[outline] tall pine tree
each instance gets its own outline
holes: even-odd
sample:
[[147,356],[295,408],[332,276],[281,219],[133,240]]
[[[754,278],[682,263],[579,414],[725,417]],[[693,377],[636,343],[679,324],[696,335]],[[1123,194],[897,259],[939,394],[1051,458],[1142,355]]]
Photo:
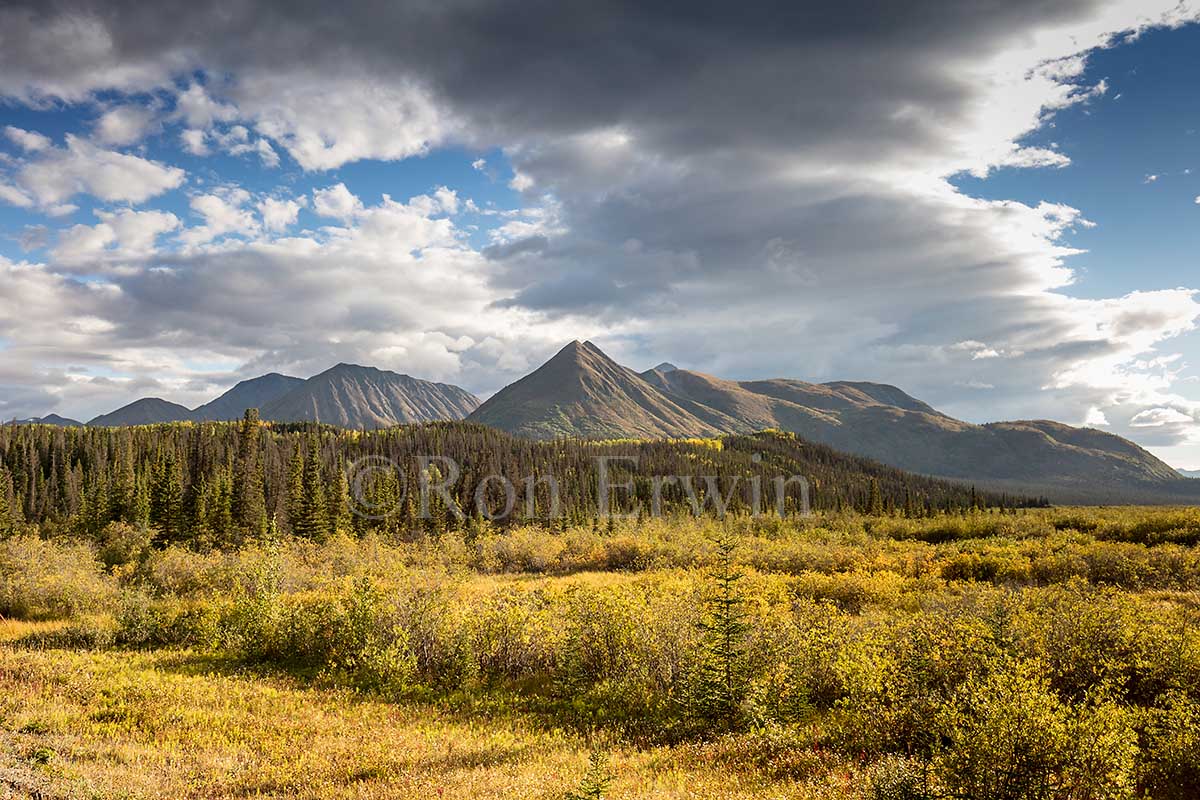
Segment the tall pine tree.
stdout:
[[298,536],[319,540],[325,539],[329,531],[329,519],[327,511],[325,480],[321,459],[319,439],[315,435],[310,438],[308,450],[303,462],[302,478],[298,516],[293,521],[293,533]]
[[254,536],[263,536],[266,529],[266,510],[263,486],[263,475],[260,448],[260,426],[258,409],[253,408],[246,410],[238,431],[238,447],[234,471],[232,513],[234,526],[243,533]]

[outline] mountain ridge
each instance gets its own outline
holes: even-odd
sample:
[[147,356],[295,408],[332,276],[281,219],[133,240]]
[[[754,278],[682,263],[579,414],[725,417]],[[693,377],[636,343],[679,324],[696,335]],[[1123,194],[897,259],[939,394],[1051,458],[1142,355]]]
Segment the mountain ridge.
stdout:
[[351,364],[340,363],[303,382],[282,396],[259,408],[263,419],[281,421],[318,421],[350,428],[380,428],[405,423],[463,419],[480,404],[475,396],[457,386],[427,381],[404,374]]
[[467,419],[500,428],[516,435],[539,439],[566,437],[600,438],[653,437],[675,438],[718,435],[721,428],[698,415],[708,413],[686,400],[682,403],[667,397],[631,370],[616,363],[591,343],[576,340],[565,346],[543,365],[482,403]]
[[193,418],[200,420],[232,420],[240,418],[248,408],[259,408],[281,397],[304,383],[305,379],[274,373],[268,373],[258,377],[241,381],[213,400],[192,410]]
[[432,382],[377,368],[340,363],[306,380],[273,372],[241,381],[213,400],[192,409],[157,397],[142,398],[88,421],[87,426],[107,427],[179,422],[225,421],[239,419],[248,408],[259,408],[262,419],[283,422],[318,421],[350,428],[378,428],[404,423],[462,419],[479,405],[478,398],[461,388],[450,384]]
[[[535,439],[567,435],[596,435],[606,438],[646,436],[705,436],[777,428],[848,453],[868,457],[905,470],[961,481],[1014,481],[1071,485],[1082,491],[1090,486],[1147,485],[1177,486],[1182,479],[1175,470],[1133,442],[1105,432],[1044,420],[1005,421],[979,425],[958,420],[888,384],[844,380],[819,384],[784,378],[738,382],[663,364],[641,373],[619,367],[590,343],[574,343],[567,348],[586,349],[592,361],[580,362],[577,371],[558,375],[559,382],[541,380],[532,394],[528,380],[562,357],[566,348],[529,376],[494,394],[470,419]],[[621,410],[629,405],[621,396],[611,404],[593,396],[586,405],[575,402],[580,387],[595,381],[586,368],[600,358],[623,370],[622,396],[653,394],[658,406],[677,410],[669,425],[648,426],[640,415],[631,422],[622,418]]]

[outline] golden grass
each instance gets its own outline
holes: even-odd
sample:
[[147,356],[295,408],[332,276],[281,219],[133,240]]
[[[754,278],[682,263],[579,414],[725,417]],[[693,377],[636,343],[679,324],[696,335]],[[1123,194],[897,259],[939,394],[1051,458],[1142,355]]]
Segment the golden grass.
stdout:
[[[584,739],[559,731],[541,729],[518,716],[470,718],[429,706],[401,706],[340,691],[310,687],[288,678],[239,672],[187,651],[87,653],[59,650],[33,651],[0,646],[0,795],[51,797],[146,798],[296,797],[315,798],[556,798],[575,785],[586,768],[589,748]],[[804,798],[857,796],[849,774],[824,775],[819,784],[772,782],[746,767],[732,773],[717,747],[695,746],[613,751],[610,768],[617,775],[609,798]]]

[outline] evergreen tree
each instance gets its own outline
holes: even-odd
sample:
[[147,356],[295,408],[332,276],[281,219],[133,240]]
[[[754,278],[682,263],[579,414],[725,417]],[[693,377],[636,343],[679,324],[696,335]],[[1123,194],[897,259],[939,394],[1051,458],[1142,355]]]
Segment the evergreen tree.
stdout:
[[299,442],[297,442],[288,466],[286,485],[286,503],[285,507],[288,528],[294,535],[296,532],[296,523],[301,518],[304,496],[304,456]]
[[184,536],[183,515],[183,494],[181,473],[173,451],[169,452],[159,460],[155,480],[151,488],[150,509],[150,519],[152,526],[158,530],[161,540],[169,543],[182,541]]
[[747,689],[745,638],[747,627],[745,620],[744,602],[736,586],[742,576],[735,563],[736,539],[726,526],[715,543],[718,559],[712,577],[716,585],[715,590],[705,603],[705,612],[699,624],[702,641],[702,652],[693,705],[695,712],[708,723],[720,725],[728,729],[736,728],[740,720],[741,708]]
[[573,791],[566,794],[566,800],[603,800],[613,780],[613,776],[608,769],[608,756],[599,750],[592,750],[589,759],[589,767],[578,787]]
[[881,516],[884,512],[884,504],[878,479],[872,478],[870,483],[870,487],[867,510],[870,515],[875,516]]
[[113,489],[113,514],[115,518],[130,523],[135,523],[137,483],[133,451],[132,437],[126,430],[126,435],[122,436],[119,442],[116,472]]
[[262,536],[266,527],[266,507],[263,486],[263,474],[260,451],[260,441],[261,429],[258,409],[251,408],[246,410],[238,431],[238,446],[233,479],[232,513],[233,523],[241,532],[256,536]]
[[298,517],[293,522],[293,533],[298,536],[319,540],[325,539],[329,529],[329,518],[327,510],[325,483],[318,438],[314,436],[310,438],[308,452],[303,463],[301,488]]
[[10,498],[12,489],[11,477],[7,469],[0,465],[0,536],[9,536],[13,530],[13,521],[11,511],[11,502]]
[[333,536],[339,533],[350,533],[353,529],[353,519],[350,509],[350,488],[343,458],[339,455],[335,474],[333,480],[329,482],[327,502],[329,525],[329,535]]

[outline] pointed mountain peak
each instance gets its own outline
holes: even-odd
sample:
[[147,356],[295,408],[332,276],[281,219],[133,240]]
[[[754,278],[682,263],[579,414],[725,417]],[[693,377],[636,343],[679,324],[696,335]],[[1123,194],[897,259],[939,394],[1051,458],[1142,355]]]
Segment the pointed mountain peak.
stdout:
[[685,400],[683,404],[661,392],[638,374],[614,361],[591,342],[577,340],[566,345],[552,358],[533,372],[498,392],[476,410],[469,419],[508,431],[537,438],[576,436],[607,438],[624,436],[647,437],[712,435],[717,429],[709,420],[694,416],[691,410],[695,405]]
[[663,373],[679,371],[679,368],[670,362],[663,362],[654,367],[653,366],[653,371]]
[[564,362],[571,362],[579,364],[584,364],[600,362],[607,362],[615,364],[610,357],[594,344],[589,341],[574,340],[566,345],[545,364],[558,364]]

